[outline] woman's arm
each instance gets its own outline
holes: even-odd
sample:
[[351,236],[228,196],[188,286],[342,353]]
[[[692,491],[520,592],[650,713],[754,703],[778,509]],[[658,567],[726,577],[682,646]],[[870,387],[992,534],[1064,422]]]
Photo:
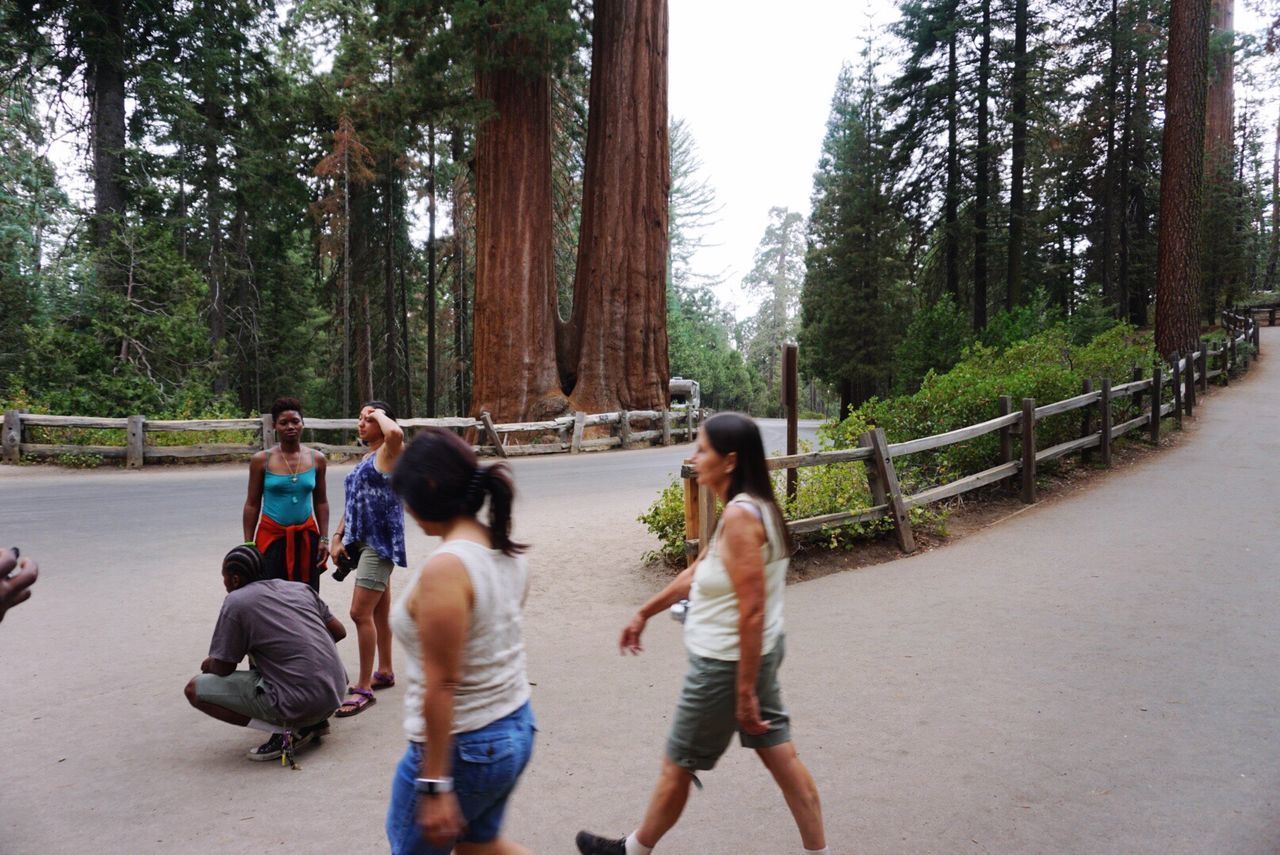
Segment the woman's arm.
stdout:
[[369,415],[376,420],[383,435],[383,444],[378,448],[377,455],[378,469],[385,473],[392,471],[403,449],[403,430],[397,422],[387,416],[384,411],[375,409]]
[[[426,743],[420,777],[437,779],[451,776],[452,732],[455,691],[462,677],[464,647],[469,629],[474,596],[469,577],[461,561],[455,555],[443,554],[430,559],[420,577],[414,599],[414,616],[419,635],[424,674],[423,714],[426,726]],[[462,829],[462,816],[454,793],[423,795],[419,803],[418,822],[429,842],[435,845],[448,845]]]
[[345,532],[345,515],[341,515],[336,528],[330,540],[330,544],[329,553],[335,560],[339,557],[345,557],[347,554],[343,540]]
[[726,508],[720,536],[720,546],[725,568],[733,585],[739,607],[739,657],[737,673],[737,717],[739,724],[747,733],[757,734],[766,732],[769,724],[760,719],[756,686],[763,644],[765,593],[764,562],[760,551],[767,539],[762,522],[745,507],[731,505]]
[[261,512],[266,466],[270,451],[261,451],[254,454],[251,460],[247,496],[242,513],[242,522],[244,539],[246,543],[253,541]]
[[311,451],[315,455],[316,483],[312,498],[313,502],[313,510],[320,535],[318,547],[319,552],[318,565],[323,568],[327,562],[330,550],[328,534],[329,514],[329,504],[327,498],[326,476],[327,472],[327,461],[324,455],[313,450]]
[[619,642],[620,652],[638,655],[643,649],[640,639],[648,619],[653,616],[662,612],[678,601],[689,597],[697,559],[691,565],[680,573],[665,587],[659,592],[651,597],[637,612],[623,630]]

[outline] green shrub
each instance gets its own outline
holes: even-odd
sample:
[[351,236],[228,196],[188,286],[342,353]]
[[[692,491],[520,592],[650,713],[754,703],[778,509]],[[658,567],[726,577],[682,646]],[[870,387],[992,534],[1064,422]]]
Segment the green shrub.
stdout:
[[647,562],[662,561],[674,565],[684,560],[685,551],[684,489],[681,478],[676,477],[660,494],[647,511],[637,518],[660,540],[659,549],[646,553],[643,559]]
[[[1043,405],[1078,395],[1084,378],[1110,377],[1115,384],[1127,382],[1135,365],[1148,377],[1156,359],[1150,332],[1114,324],[1081,345],[1074,337],[1089,324],[1062,322],[1001,350],[981,343],[970,345],[952,370],[941,374],[929,370],[916,393],[889,399],[870,399],[840,423],[828,423],[818,431],[822,450],[855,447],[859,436],[874,425],[883,428],[890,443],[943,433],[997,417],[999,396],[1010,395],[1017,408],[1026,396]],[[800,519],[868,507],[872,503],[863,463],[801,468],[796,499],[782,502],[788,519]],[[894,458],[902,490],[909,495],[989,468],[998,463],[998,433],[991,433],[973,440],[934,451]],[[639,519],[661,540],[661,548],[647,556],[678,564],[684,556],[683,487],[677,478]],[[850,546],[860,538],[891,530],[892,522],[886,519],[807,534],[798,538],[799,545],[816,544],[833,548]],[[1081,414],[1078,410],[1045,419],[1037,425],[1037,440],[1042,449],[1079,436]],[[912,523],[940,528],[945,524],[945,512],[919,508],[912,511]],[[1129,397],[1114,403],[1113,424],[1131,417]],[[784,497],[785,473],[775,474],[775,491]]]

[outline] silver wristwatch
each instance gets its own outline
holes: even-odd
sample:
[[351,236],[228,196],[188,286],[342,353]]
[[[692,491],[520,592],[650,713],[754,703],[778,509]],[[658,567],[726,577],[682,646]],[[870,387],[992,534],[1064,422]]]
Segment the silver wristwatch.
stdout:
[[416,793],[426,795],[432,795],[450,793],[454,791],[454,782],[452,777],[432,778],[423,778],[419,777],[414,780],[414,789]]

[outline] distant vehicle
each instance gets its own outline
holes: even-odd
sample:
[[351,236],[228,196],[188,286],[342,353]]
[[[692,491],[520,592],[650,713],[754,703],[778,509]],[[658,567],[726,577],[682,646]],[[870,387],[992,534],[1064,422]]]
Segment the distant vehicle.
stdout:
[[690,408],[699,409],[701,405],[700,396],[700,387],[698,381],[679,377],[672,377],[669,382],[669,392],[671,399],[671,405],[673,409],[685,409]]

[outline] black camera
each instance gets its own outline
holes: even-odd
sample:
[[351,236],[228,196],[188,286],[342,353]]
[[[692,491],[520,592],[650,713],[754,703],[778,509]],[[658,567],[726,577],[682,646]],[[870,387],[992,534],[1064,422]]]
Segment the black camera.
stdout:
[[345,579],[357,566],[362,548],[353,543],[346,545],[344,554],[336,558],[336,568],[331,575],[332,579],[339,582]]

